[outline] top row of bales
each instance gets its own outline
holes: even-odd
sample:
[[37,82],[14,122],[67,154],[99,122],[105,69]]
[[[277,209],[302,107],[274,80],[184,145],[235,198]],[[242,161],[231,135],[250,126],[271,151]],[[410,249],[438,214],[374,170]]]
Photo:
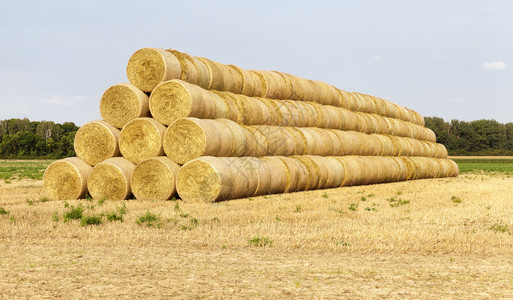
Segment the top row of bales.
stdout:
[[355,111],[370,113],[403,120],[424,126],[424,118],[418,113],[410,109],[400,110],[396,104],[377,97],[367,97],[363,94],[346,92],[324,82],[305,79],[286,73],[275,71],[247,70],[233,65],[227,65],[210,60],[206,58],[193,56],[174,50],[165,50],[157,48],[144,48],[135,52],[130,59],[127,66],[127,75],[130,82],[144,92],[151,92],[159,83],[173,79],[179,79],[199,86],[205,89],[230,92],[253,97],[262,97],[272,99],[284,99],[317,102],[323,104],[342,107]]

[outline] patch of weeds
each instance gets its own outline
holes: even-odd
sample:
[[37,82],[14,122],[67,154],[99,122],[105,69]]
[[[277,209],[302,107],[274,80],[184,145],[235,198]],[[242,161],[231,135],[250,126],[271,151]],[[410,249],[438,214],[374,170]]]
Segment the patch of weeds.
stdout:
[[250,245],[258,247],[268,247],[272,246],[273,241],[267,237],[256,237],[252,239],[251,239],[248,241]]
[[340,214],[344,214],[344,211],[341,209],[330,208],[329,210],[332,211],[336,212]]
[[386,199],[389,203],[390,201],[390,207],[396,207],[408,204],[410,203],[410,200],[404,200],[399,198],[397,199],[393,197],[391,198]]
[[57,222],[59,222],[60,219],[59,214],[57,211],[55,211],[52,217],[52,221]]
[[323,198],[328,199],[329,197],[327,193],[328,192],[324,192],[322,196]]
[[92,202],[93,201],[92,197],[88,194],[87,193],[84,199],[85,200],[89,202]]
[[199,225],[199,220],[196,218],[191,218],[189,222],[189,226],[185,225],[181,225],[180,229],[183,230],[191,230],[195,228]]
[[6,210],[4,210],[6,209],[0,206],[0,215],[9,215],[10,212]]
[[397,191],[396,194],[398,195],[402,195],[403,193],[403,191]]
[[10,184],[12,182],[9,180],[4,180],[5,185],[6,184]]
[[356,211],[358,208],[359,204],[357,203],[350,203],[349,208],[349,210],[354,211]]
[[39,199],[40,204],[41,203],[45,203],[50,201],[49,198],[45,197],[43,197]]
[[372,194],[368,194],[367,197],[367,198],[371,198],[375,196],[375,194],[371,193]]
[[64,203],[64,207],[67,208],[70,206],[68,202],[66,200]]
[[11,221],[9,222],[15,223],[16,222],[15,217],[11,215],[9,219]]
[[254,201],[255,199],[250,197],[249,199],[248,197],[248,201]]
[[277,216],[275,217],[276,221],[280,222],[281,221],[282,221],[280,217],[279,219],[279,216]]
[[94,215],[90,216],[83,216],[81,219],[80,225],[83,226],[95,225],[99,225],[102,224],[102,216],[100,215]]
[[301,286],[301,282],[297,280],[295,281],[294,282],[294,283],[296,287],[300,287]]
[[109,212],[105,214],[106,217],[108,221],[119,221],[123,222],[123,215],[127,213],[127,209],[125,204],[123,202],[123,205],[113,212]]
[[175,212],[176,211],[180,211],[180,206],[178,202],[177,201],[174,207]]
[[341,240],[337,242],[337,245],[340,246],[350,246],[351,244],[350,242]]
[[297,205],[295,211],[295,213],[299,213],[303,210],[302,209],[301,205]]
[[487,208],[485,209],[489,210],[493,207],[489,205],[485,207]]
[[454,196],[452,196],[451,199],[452,202],[457,203],[462,203],[462,199],[458,197]]
[[136,219],[136,224],[140,225],[145,224],[149,227],[156,225],[160,228],[161,223],[159,222],[156,224],[155,224],[159,219],[157,215],[148,211],[145,214]]
[[362,196],[360,200],[363,201],[367,201],[367,198],[364,196]]
[[98,205],[102,205],[106,202],[106,198],[103,198],[98,200]]
[[214,217],[214,219],[213,217],[211,221],[214,222],[220,222],[220,219],[216,217]]
[[508,225],[503,224],[505,225],[499,224],[498,223],[488,228],[491,230],[502,233],[505,233],[510,231]]
[[180,215],[179,213],[180,217],[184,218],[188,218],[190,215],[187,213],[180,213]]
[[31,199],[26,199],[26,203],[30,206],[32,206],[34,203],[35,202]]
[[82,205],[77,205],[79,206],[75,207],[72,205],[69,206],[69,211],[68,211],[63,214],[63,218],[64,222],[66,222],[70,220],[77,220],[82,218],[83,216],[83,209]]
[[370,207],[366,207],[365,210],[368,211],[376,211],[376,210],[373,206],[372,208]]

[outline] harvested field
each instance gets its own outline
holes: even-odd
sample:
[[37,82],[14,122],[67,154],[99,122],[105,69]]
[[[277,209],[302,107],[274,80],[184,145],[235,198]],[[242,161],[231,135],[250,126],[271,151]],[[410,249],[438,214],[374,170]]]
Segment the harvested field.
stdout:
[[[42,181],[26,178],[0,182],[0,289],[4,297],[118,298],[122,297],[245,298],[465,298],[512,298],[511,284],[513,279],[513,225],[511,193],[513,177],[507,173],[493,172],[467,172],[456,178],[430,179],[255,197],[211,204],[176,201],[99,201],[88,199],[73,201],[50,201],[42,196]],[[1,161],[0,167],[11,162]]]

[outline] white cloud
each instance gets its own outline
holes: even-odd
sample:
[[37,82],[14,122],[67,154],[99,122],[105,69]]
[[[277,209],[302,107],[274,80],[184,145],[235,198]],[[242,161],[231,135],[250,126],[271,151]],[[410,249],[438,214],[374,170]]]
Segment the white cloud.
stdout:
[[461,103],[465,101],[463,98],[447,98],[446,101],[449,102]]
[[373,62],[377,62],[380,61],[380,56],[376,55],[374,56],[373,56],[372,60]]
[[74,103],[62,99],[58,96],[54,96],[50,98],[43,100],[42,103],[51,105],[60,106],[70,106]]
[[498,61],[494,62],[485,62],[482,67],[483,69],[490,70],[503,70],[507,69],[507,67],[505,63],[501,61]]

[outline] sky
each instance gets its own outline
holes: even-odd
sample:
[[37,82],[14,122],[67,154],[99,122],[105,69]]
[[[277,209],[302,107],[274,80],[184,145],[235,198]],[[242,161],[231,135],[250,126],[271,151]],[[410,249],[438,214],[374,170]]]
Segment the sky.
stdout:
[[102,94],[109,86],[126,81],[126,63],[136,50],[146,47],[173,48],[183,52],[250,69],[277,70],[305,78],[324,81],[344,90],[365,93],[383,98],[419,112],[423,115],[462,120],[494,119],[500,122],[513,122],[513,1],[441,0],[426,1],[406,0],[303,1],[299,0],[219,1],[78,1],[0,1],[0,119],[23,118],[61,122],[71,121],[79,125],[100,118],[99,105]]

